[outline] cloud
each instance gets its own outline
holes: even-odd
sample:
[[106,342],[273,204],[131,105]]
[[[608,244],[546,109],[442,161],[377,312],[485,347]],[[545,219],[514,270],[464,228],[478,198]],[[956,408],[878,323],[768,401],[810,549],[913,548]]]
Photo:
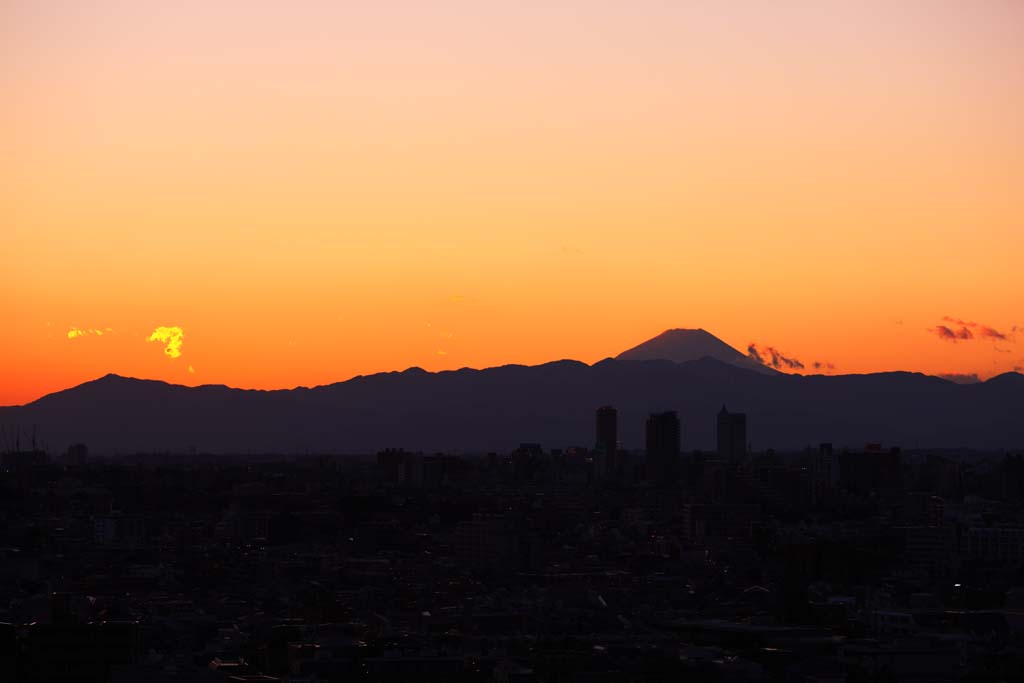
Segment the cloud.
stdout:
[[[944,316],[942,320],[960,326],[959,334],[967,333],[966,336],[960,336],[959,339],[969,339],[973,338],[974,334],[981,338],[996,340],[1008,340],[1008,335],[990,326],[971,321],[966,321],[962,319]],[[940,325],[936,330],[945,327]],[[947,326],[945,329],[950,330]],[[1016,331],[1015,327],[1012,331]]]
[[766,364],[764,359],[753,342],[748,345],[747,353],[748,357],[762,364]]
[[87,336],[101,336],[113,332],[113,328],[92,328],[84,329],[72,327],[67,331],[67,337],[69,340]]
[[979,383],[981,380],[979,376],[975,373],[943,373],[936,375],[941,378],[958,384],[972,384]]
[[966,327],[962,327],[958,330],[954,330],[947,326],[943,325],[939,325],[934,328],[930,328],[928,331],[936,335],[941,339],[954,342],[961,340],[969,340],[973,338],[972,332]]
[[771,354],[773,367],[780,368],[780,364],[792,369],[804,369],[804,365],[799,359],[787,357],[772,347],[767,347],[768,352]]
[[834,370],[835,366],[832,362],[814,361],[812,365],[814,369],[819,370]]
[[195,372],[195,370],[191,364],[189,364],[187,370],[189,374],[194,374]]
[[755,343],[749,343],[747,351],[749,357],[765,365],[778,369],[805,369],[804,363],[798,359],[786,356],[773,347],[766,346],[759,350]]
[[182,328],[177,326],[160,326],[155,329],[147,339],[148,343],[155,341],[165,343],[164,353],[172,359],[180,357],[184,334]]
[[987,326],[979,326],[979,331],[982,337],[997,340],[1005,340],[1008,338],[1006,334]]

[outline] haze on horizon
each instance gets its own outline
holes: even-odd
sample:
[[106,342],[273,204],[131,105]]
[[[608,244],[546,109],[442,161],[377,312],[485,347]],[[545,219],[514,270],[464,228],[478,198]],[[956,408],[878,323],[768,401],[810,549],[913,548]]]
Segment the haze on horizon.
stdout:
[[359,374],[417,366],[433,370],[574,358],[592,363],[675,327],[702,327],[743,352],[751,344],[844,373],[899,369],[987,377],[1024,366],[1024,203],[1024,3],[930,1],[732,2],[568,2],[525,7],[467,2],[289,3],[197,2],[12,2],[0,6],[0,156],[0,222],[4,263],[0,271],[0,405],[17,404],[110,372],[182,383],[270,388],[329,383]]

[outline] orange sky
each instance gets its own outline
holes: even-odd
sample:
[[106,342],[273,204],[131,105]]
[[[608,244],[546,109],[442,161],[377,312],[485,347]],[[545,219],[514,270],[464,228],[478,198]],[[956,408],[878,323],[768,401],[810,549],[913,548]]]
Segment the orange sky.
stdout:
[[[271,388],[328,383],[360,374],[418,365],[431,370],[573,357],[592,363],[670,327],[703,327],[741,350],[752,342],[846,373],[896,369],[989,376],[1024,364],[1024,3],[1013,1],[600,2],[522,3],[439,2],[9,2],[0,5],[0,255],[0,404],[21,403],[109,372],[181,382]],[[175,353],[164,353],[174,334],[158,327],[182,329]],[[959,335],[971,339],[943,340],[940,325]]]

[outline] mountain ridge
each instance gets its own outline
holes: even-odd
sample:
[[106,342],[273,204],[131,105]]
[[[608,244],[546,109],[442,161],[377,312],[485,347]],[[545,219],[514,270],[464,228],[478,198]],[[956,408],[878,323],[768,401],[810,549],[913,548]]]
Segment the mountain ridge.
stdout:
[[[371,375],[321,387],[268,390],[231,389],[218,384],[189,387],[159,381],[118,377],[114,382],[80,385],[22,407],[0,408],[0,424],[38,424],[41,434],[59,450],[82,440],[97,452],[186,451],[192,446],[213,452],[372,452],[391,445],[417,449],[478,451],[510,449],[522,441],[540,441],[550,446],[589,445],[594,408],[605,403],[619,406],[624,445],[641,447],[643,420],[648,413],[675,408],[683,419],[685,448],[713,448],[715,414],[722,403],[748,413],[752,440],[763,447],[794,448],[824,440],[854,447],[868,441],[936,447],[1012,448],[1024,444],[1024,434],[1012,406],[1024,403],[1024,376],[966,386],[919,373],[886,373],[832,376],[764,375],[708,358],[684,363],[665,361],[603,361],[593,364],[518,366],[404,376],[400,373]],[[905,403],[919,404],[923,410],[907,411]]]
[[605,358],[591,365],[568,358],[532,366],[519,364],[429,372],[419,368],[358,376],[333,384],[285,389],[238,389],[215,383],[193,387],[111,373],[23,405],[0,408],[0,422],[9,435],[19,425],[36,425],[42,438],[59,453],[72,443],[84,442],[96,453],[185,452],[193,448],[209,452],[373,452],[391,446],[430,451],[506,451],[523,442],[540,442],[549,447],[592,446],[594,409],[607,403],[619,408],[621,440],[626,448],[641,448],[646,415],[663,410],[677,410],[682,420],[685,450],[714,448],[717,413],[723,403],[748,414],[749,436],[757,448],[793,449],[824,441],[855,448],[869,441],[914,447],[1021,448],[1024,444],[1024,423],[1017,414],[1024,403],[1024,375],[1008,372],[977,384],[964,385],[921,373],[901,372],[836,375],[766,373],[709,356],[681,362],[659,358],[636,360]]

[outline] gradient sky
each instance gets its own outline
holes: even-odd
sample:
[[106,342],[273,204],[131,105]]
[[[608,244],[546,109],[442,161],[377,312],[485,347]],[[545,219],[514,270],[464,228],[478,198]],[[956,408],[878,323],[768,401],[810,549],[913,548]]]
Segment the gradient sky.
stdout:
[[323,384],[362,374],[417,365],[430,370],[571,358],[599,361],[670,327],[703,327],[743,351],[750,342],[841,373],[897,369],[989,376],[1024,365],[1024,2],[1005,0],[606,2],[217,2],[8,0],[0,5],[0,316],[0,404],[21,403],[109,372],[185,383],[270,388]]

